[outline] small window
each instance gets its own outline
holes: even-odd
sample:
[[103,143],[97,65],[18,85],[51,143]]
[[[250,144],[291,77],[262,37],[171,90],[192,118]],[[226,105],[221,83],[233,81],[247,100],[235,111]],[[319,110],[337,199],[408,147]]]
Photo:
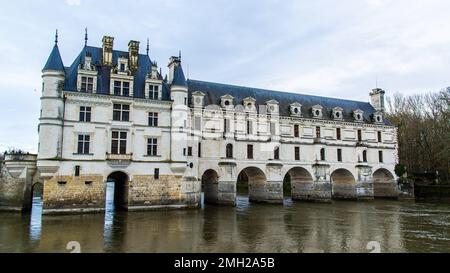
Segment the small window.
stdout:
[[337,140],[341,140],[341,128],[337,128],[336,131],[336,136]]
[[280,148],[278,147],[276,147],[274,151],[274,158],[275,160],[279,160],[280,158]]
[[382,132],[380,131],[378,131],[378,142],[381,143],[382,143]]
[[247,133],[248,135],[253,134],[253,128],[252,124],[253,125],[252,121],[248,120],[247,123]]
[[159,118],[159,114],[157,113],[149,112],[148,117],[148,123],[150,127],[158,127]]
[[316,138],[321,138],[321,127],[316,127]]
[[229,133],[230,131],[230,119],[225,119],[224,122],[224,131],[225,133]]
[[158,140],[155,138],[150,138],[148,139],[147,148],[147,155],[150,156],[157,156],[158,152]]
[[80,105],[79,120],[81,122],[91,122],[91,113],[92,109],[91,107],[81,106]]
[[297,138],[299,137],[299,125],[294,125],[294,137]]
[[382,163],[384,162],[383,157],[383,151],[379,151],[379,162]]
[[250,159],[254,159],[253,149],[253,145],[247,145],[247,158]]
[[367,152],[365,149],[363,152],[363,162],[367,162],[368,161],[367,158]]
[[187,98],[185,96],[184,101],[184,105],[188,106],[187,105]]
[[298,161],[300,160],[300,147],[295,147],[295,160]]
[[357,132],[358,136],[358,141],[361,142],[362,140],[362,130],[358,130]]
[[75,166],[75,177],[79,177],[80,175],[80,166]]
[[89,154],[90,150],[90,135],[78,135],[78,142],[77,153],[80,154]]
[[59,186],[64,186],[68,183],[65,181],[59,181],[57,182]]
[[198,157],[201,158],[202,156],[202,148],[201,143],[198,143]]
[[320,151],[320,157],[321,161],[325,161],[326,159],[326,155],[325,150],[323,147]]
[[123,72],[125,71],[125,63],[121,63],[120,66],[120,71]]
[[85,181],[85,185],[89,187],[93,185],[93,181]]
[[231,144],[227,144],[226,149],[226,157],[230,159],[231,158],[233,158],[233,145]]
[[157,85],[151,85],[150,83],[149,88],[149,99],[152,100],[158,100],[159,98],[159,86]]
[[194,129],[200,132],[202,131],[202,126],[201,122],[202,120],[200,116],[195,116],[194,120],[194,124],[195,128]]
[[276,124],[274,123],[270,123],[270,131],[272,136],[275,136],[276,134]]
[[160,169],[159,168],[155,168],[154,173],[154,178],[155,180],[159,180],[160,178]]
[[188,155],[190,158],[193,154],[193,150],[192,147],[188,147]]
[[342,149],[338,149],[337,152],[337,160],[338,162],[342,162],[343,161],[342,158]]
[[85,76],[81,77],[81,81],[80,92],[91,93],[93,93],[94,87],[94,78],[92,77],[83,77]]

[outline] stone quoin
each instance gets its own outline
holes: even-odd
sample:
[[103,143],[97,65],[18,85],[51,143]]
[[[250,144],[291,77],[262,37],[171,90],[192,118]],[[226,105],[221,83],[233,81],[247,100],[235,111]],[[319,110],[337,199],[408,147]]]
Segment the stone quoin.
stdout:
[[70,66],[65,66],[61,57],[57,40],[42,71],[42,89],[38,155],[25,163],[12,157],[6,158],[0,179],[0,207],[29,208],[29,194],[35,182],[44,184],[43,201],[43,213],[73,213],[100,212],[105,210],[106,182],[114,182],[114,200],[116,207],[128,210],[142,210],[168,208],[196,208],[200,206],[203,191],[205,203],[236,205],[237,180],[248,182],[250,202],[283,203],[283,183],[290,181],[292,200],[327,202],[333,199],[345,199],[356,200],[380,198],[398,198],[398,191],[394,167],[398,161],[397,128],[385,119],[384,91],[377,88],[370,93],[370,103],[237,86],[187,79],[183,71],[181,55],[171,57],[168,66],[168,75],[164,77],[157,63],[150,58],[148,44],[146,54],[140,54],[140,42],[129,41],[128,51],[115,50],[114,37],[104,36],[102,47],[84,46]]

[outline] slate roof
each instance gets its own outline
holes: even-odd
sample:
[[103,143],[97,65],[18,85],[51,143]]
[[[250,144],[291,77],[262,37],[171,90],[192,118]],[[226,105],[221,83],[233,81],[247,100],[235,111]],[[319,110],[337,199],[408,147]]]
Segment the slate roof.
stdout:
[[181,65],[180,63],[179,65],[175,67],[174,73],[174,77],[172,81],[172,85],[182,86],[187,88],[188,87],[186,79]]
[[[66,68],[66,73],[65,90],[77,92],[77,77],[79,65],[84,63],[87,52],[91,55],[91,64],[95,66],[98,72],[97,83],[97,94],[110,94],[110,90],[111,68],[107,66],[102,65],[103,52],[102,48],[97,47],[85,46],[70,67]],[[152,63],[148,55],[139,54],[137,71],[132,74],[134,78],[133,87],[134,94],[133,96],[137,98],[145,98],[145,83],[147,74],[151,73]],[[113,50],[113,66],[117,65],[119,57],[123,57],[128,58],[128,52],[125,51]],[[168,86],[163,82],[162,95],[162,100],[170,100],[170,95]]]
[[57,44],[55,44],[45,65],[43,69],[43,71],[48,70],[53,70],[58,71],[65,72],[65,70],[61,56]]
[[[254,88],[230,85],[193,80],[187,80],[190,97],[194,91],[202,91],[205,95],[205,105],[211,105],[213,104],[220,105],[221,96],[230,95],[234,97],[234,104],[242,104],[243,99],[249,97],[256,99],[256,106],[264,105],[271,100],[275,100],[279,102],[280,116],[290,116],[290,104],[297,102],[302,105],[302,117],[312,117],[312,107],[316,105],[320,105],[324,107],[323,112],[323,119],[332,120],[331,116],[331,112],[334,107],[341,107],[343,110],[343,120],[353,122],[353,111],[359,109],[364,110],[364,122],[369,123],[373,123],[371,116],[376,111],[370,103],[339,99],[307,95]],[[389,121],[385,119],[385,125],[392,125]]]

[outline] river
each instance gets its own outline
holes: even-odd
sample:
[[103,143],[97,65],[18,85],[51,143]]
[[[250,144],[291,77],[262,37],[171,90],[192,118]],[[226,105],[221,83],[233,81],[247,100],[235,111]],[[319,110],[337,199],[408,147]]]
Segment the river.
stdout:
[[142,252],[149,253],[198,252],[202,253],[217,252],[279,252],[283,253],[336,252],[369,253],[368,246],[380,246],[380,252],[450,252],[450,204],[416,203],[389,201],[351,202],[335,202],[331,204],[299,203],[286,200],[284,205],[270,205],[249,203],[245,197],[239,197],[237,207],[226,207],[206,206],[197,210],[183,210],[123,213],[110,209],[104,214],[53,216],[41,216],[42,203],[39,197],[34,199],[33,211],[31,215],[24,215],[9,213],[0,213],[0,252],[70,252],[67,248],[68,242],[78,242],[82,252]]

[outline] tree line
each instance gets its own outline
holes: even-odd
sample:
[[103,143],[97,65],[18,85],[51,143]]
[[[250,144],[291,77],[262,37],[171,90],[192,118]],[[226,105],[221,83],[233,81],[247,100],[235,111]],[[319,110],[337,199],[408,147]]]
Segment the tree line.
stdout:
[[387,98],[387,107],[386,116],[392,123],[398,127],[399,161],[406,169],[407,174],[411,177],[420,174],[438,174],[438,178],[440,183],[450,184],[450,87],[439,92],[435,92],[405,96],[398,92]]

